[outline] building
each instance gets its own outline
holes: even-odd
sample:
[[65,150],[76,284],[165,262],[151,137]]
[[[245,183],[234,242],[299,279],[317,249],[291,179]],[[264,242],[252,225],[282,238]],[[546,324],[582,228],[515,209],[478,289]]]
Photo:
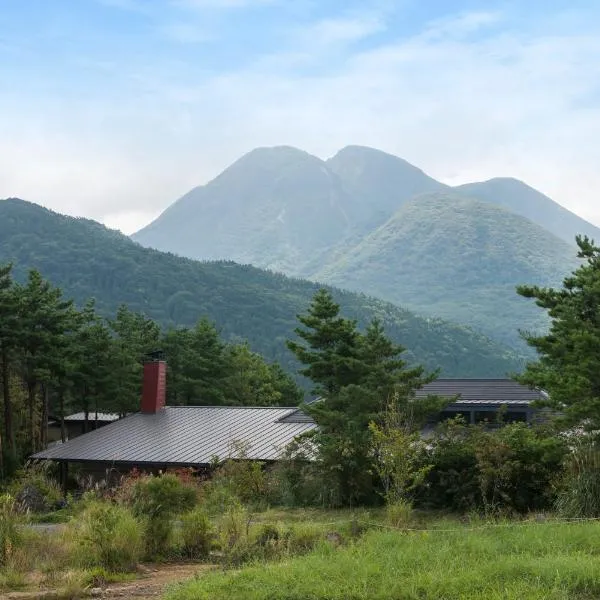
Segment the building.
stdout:
[[531,422],[538,411],[531,405],[536,402],[547,398],[547,394],[543,391],[528,388],[510,379],[439,379],[423,386],[416,394],[417,398],[432,395],[454,400],[437,417],[438,422],[461,414],[466,422],[472,424],[484,422],[493,423],[497,422],[500,411],[503,422]]
[[[87,426],[85,412],[79,412],[64,417],[66,439],[69,440],[88,432],[99,428],[119,419],[119,415],[114,413],[92,412],[88,413]],[[48,424],[48,441],[57,441],[61,440],[61,423],[59,418],[52,418]]]
[[[139,412],[111,422],[101,427],[35,454],[33,458],[60,462],[64,475],[70,463],[82,464],[91,472],[105,472],[108,467],[123,471],[135,468],[153,470],[180,467],[202,468],[232,456],[236,447],[244,447],[243,458],[272,462],[277,460],[285,448],[300,435],[317,428],[311,418],[296,407],[261,407],[191,406],[165,407],[166,385],[166,362],[157,358],[145,364],[142,397]],[[503,410],[504,420],[530,422],[534,413],[531,403],[544,397],[544,393],[529,389],[509,379],[440,379],[425,386],[417,392],[417,398],[435,395],[453,400],[437,418],[438,421],[461,413],[468,423],[495,422],[498,411]]]
[[315,424],[295,407],[263,407],[191,406],[171,407],[165,406],[166,388],[166,363],[162,360],[153,360],[144,364],[144,377],[140,412],[113,421],[106,425],[35,454],[32,458],[55,461],[61,464],[63,476],[71,463],[84,465],[88,472],[104,473],[109,468],[125,471],[135,468],[153,470],[181,467],[207,468],[215,459],[221,461],[231,456],[238,447],[243,447],[245,458],[271,462],[278,458],[282,450],[298,436],[315,428]]

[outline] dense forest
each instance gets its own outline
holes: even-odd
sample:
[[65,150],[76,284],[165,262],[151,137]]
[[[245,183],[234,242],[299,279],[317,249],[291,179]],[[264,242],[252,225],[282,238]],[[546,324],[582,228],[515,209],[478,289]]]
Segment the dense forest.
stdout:
[[171,405],[274,405],[297,406],[304,394],[291,377],[275,364],[270,364],[243,343],[225,343],[212,323],[202,319],[190,328],[170,328],[163,331],[155,321],[122,305],[111,318],[102,318],[91,300],[79,311],[71,300],[65,299],[60,289],[43,279],[38,271],[31,271],[23,284],[13,282],[10,265],[0,265],[0,370],[2,409],[0,417],[1,473],[8,474],[31,453],[46,446],[48,438],[48,423],[51,418],[60,421],[63,440],[65,435],[64,417],[72,412],[83,411],[90,420],[97,411],[124,414],[138,410],[142,383],[142,361],[147,354],[161,348],[168,358],[167,402]]
[[[144,248],[119,233],[88,220],[66,217],[21,200],[0,200],[0,262],[12,262],[14,280],[25,283],[29,269],[34,268],[55,285],[81,309],[90,298],[95,298],[95,312],[106,318],[112,318],[121,304],[154,320],[163,328],[178,326],[192,327],[203,316],[215,323],[223,339],[230,344],[247,340],[251,348],[270,361],[277,361],[289,374],[297,371],[298,363],[284,344],[296,325],[296,315],[303,311],[321,285],[230,262],[199,262]],[[363,328],[375,317],[379,318],[390,338],[408,348],[405,359],[410,363],[423,365],[430,370],[441,369],[441,376],[498,377],[521,369],[523,363],[512,351],[467,328],[433,318],[423,318],[391,304],[359,294],[328,288],[342,307],[345,315],[358,321],[359,328]]]

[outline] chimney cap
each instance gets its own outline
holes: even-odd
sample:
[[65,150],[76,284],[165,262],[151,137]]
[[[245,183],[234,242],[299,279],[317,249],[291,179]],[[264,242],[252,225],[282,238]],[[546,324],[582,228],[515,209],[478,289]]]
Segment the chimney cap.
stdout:
[[148,353],[144,356],[143,362],[145,363],[152,362],[165,361],[165,354],[162,349],[158,349]]

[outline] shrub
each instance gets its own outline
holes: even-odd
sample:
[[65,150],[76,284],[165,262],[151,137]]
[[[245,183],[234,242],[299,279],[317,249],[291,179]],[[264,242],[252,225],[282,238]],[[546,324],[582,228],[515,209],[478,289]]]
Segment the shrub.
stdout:
[[181,518],[181,527],[182,549],[185,554],[190,558],[204,558],[208,556],[212,547],[214,539],[214,534],[211,523],[207,515],[203,509],[198,507],[193,510],[185,514]]
[[62,493],[60,487],[51,474],[52,464],[48,462],[29,462],[25,467],[17,472],[13,481],[9,488],[9,492],[15,500],[15,509],[22,512],[44,513],[61,505]]
[[595,518],[600,516],[600,450],[590,439],[577,440],[576,445],[571,454],[567,459],[565,466],[564,475],[560,484],[556,502],[556,508],[561,515],[572,518],[581,518],[588,517]]
[[255,504],[264,502],[267,489],[267,480],[263,468],[263,463],[246,459],[242,452],[240,457],[228,459],[216,468],[210,481],[205,484],[207,495],[217,495],[229,502],[231,498],[237,498],[244,504]]
[[414,512],[412,504],[407,501],[400,500],[386,505],[386,522],[393,527],[400,528],[407,528],[414,522]]
[[21,537],[18,526],[18,520],[15,509],[15,500],[8,494],[0,495],[0,566],[6,565],[21,541]]
[[563,440],[542,428],[531,427],[523,423],[514,423],[495,430],[489,430],[482,426],[468,426],[458,419],[443,424],[430,442],[430,449],[426,460],[432,467],[417,495],[418,502],[428,508],[443,508],[461,511],[482,509],[487,512],[504,511],[523,513],[532,510],[540,510],[551,506],[554,500],[554,482],[567,450]]
[[169,547],[174,516],[182,512],[193,508],[197,500],[197,490],[190,486],[184,484],[175,474],[162,474],[158,476],[148,475],[137,478],[130,487],[126,485],[121,499],[131,505],[134,514],[145,526],[146,554],[151,558],[164,554]]
[[134,569],[143,554],[143,538],[140,524],[126,507],[99,501],[88,504],[88,506],[79,517],[73,519],[69,525],[68,535],[73,545],[74,560],[84,567],[101,567],[114,572],[128,571]]
[[266,471],[267,483],[267,497],[272,504],[288,506],[329,506],[339,504],[337,482],[327,478],[322,469],[308,458],[314,450],[311,440],[307,438],[297,440],[289,445],[283,452],[276,464]]

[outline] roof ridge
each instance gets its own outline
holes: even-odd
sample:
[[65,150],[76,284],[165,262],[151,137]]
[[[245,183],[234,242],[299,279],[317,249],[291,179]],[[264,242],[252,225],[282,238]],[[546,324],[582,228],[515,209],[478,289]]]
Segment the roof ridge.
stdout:
[[218,405],[184,405],[172,406],[168,405],[164,408],[170,409],[174,408],[177,409],[181,408],[192,409],[208,408],[229,409],[235,409],[254,410],[258,409],[263,410],[267,409],[272,410],[297,410],[300,408],[296,406],[289,407],[273,406],[240,406]]

